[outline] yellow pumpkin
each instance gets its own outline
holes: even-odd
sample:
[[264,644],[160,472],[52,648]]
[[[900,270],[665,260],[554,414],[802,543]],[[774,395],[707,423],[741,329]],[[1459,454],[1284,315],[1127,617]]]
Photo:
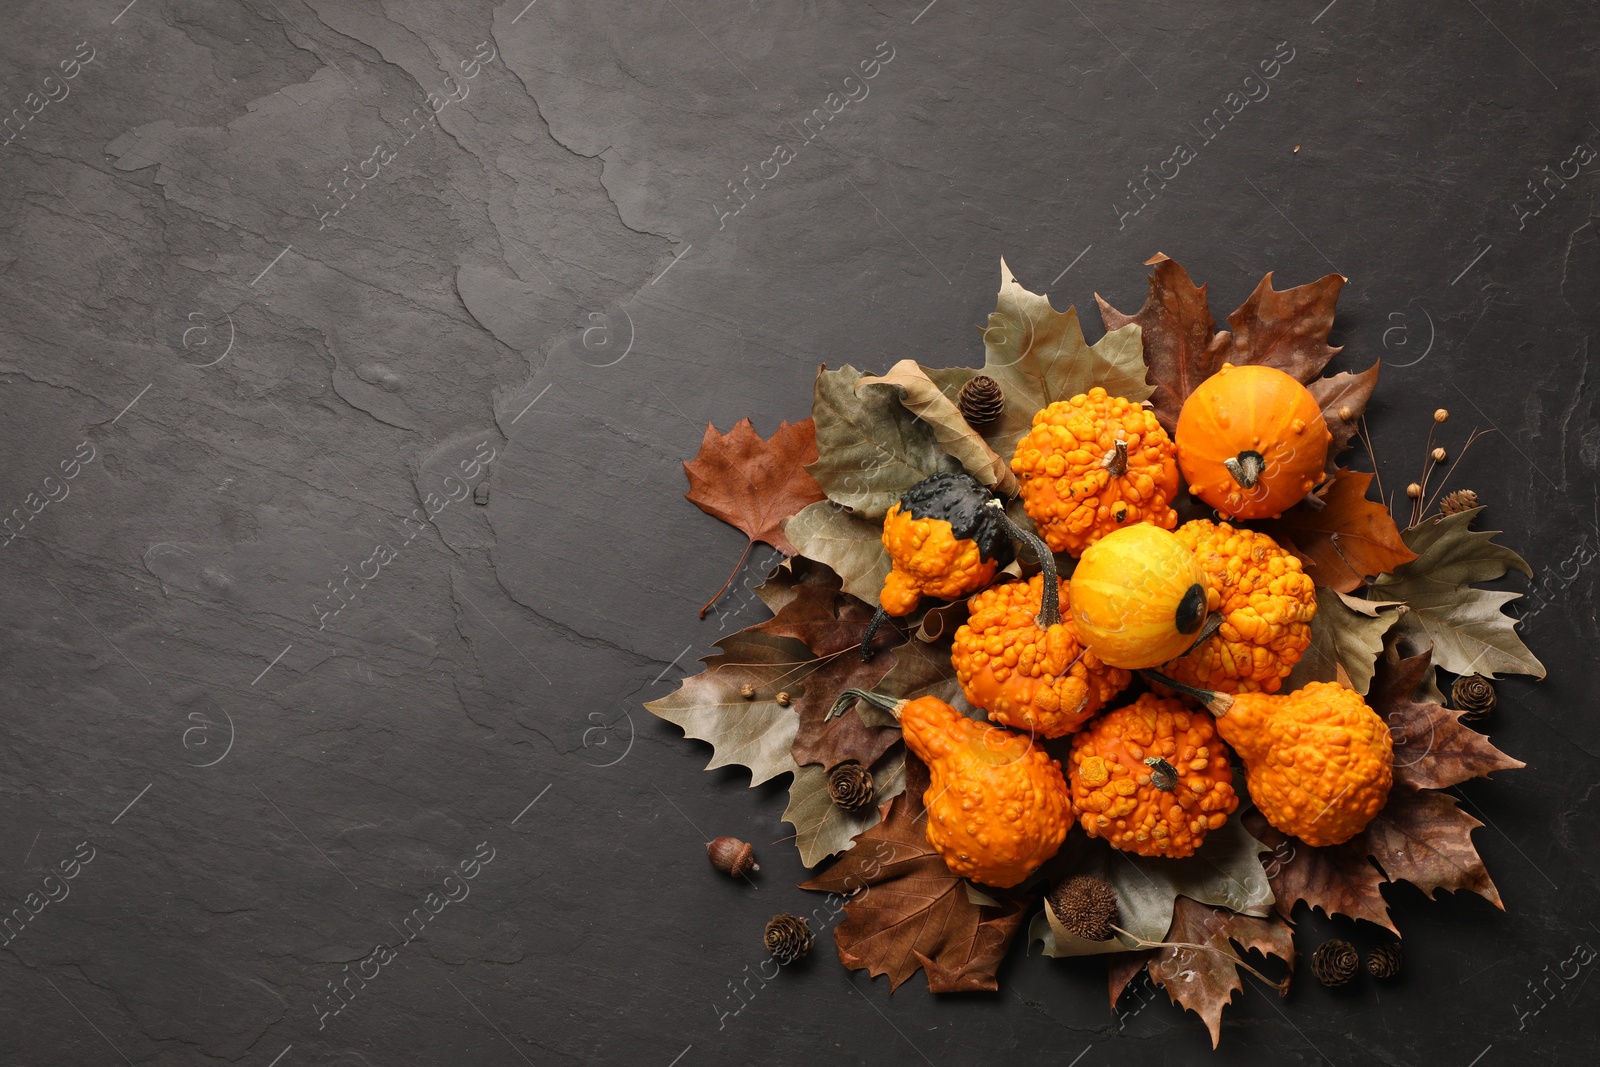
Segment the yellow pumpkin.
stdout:
[[1208,615],[1204,573],[1193,555],[1174,534],[1151,524],[1140,524],[1109,533],[1086,549],[1072,577],[1069,591],[1071,614],[1080,641],[1108,665],[1130,669],[1155,666],[1184,653],[1196,640]]
[[1176,428],[1178,464],[1193,494],[1228,518],[1255,519],[1275,517],[1304,498],[1323,478],[1331,435],[1319,405],[1306,387],[1286,372],[1262,365],[1226,365],[1204,381],[1183,402]]

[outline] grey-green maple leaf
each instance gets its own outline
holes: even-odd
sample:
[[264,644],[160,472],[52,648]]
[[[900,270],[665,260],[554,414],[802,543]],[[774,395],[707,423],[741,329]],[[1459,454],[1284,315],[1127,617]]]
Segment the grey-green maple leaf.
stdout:
[[1283,692],[1292,691],[1311,681],[1338,681],[1338,668],[1342,666],[1356,692],[1366,695],[1370,686],[1376,660],[1383,650],[1384,635],[1394,626],[1407,608],[1396,601],[1369,601],[1320,586],[1316,588],[1317,612],[1311,624],[1311,643],[1283,685]]
[[784,522],[784,533],[801,555],[826,565],[841,577],[843,590],[874,606],[878,604],[884,580],[892,565],[882,542],[880,524],[848,512],[832,501],[821,501],[810,505]]
[[875,803],[860,812],[846,812],[833,802],[829,789],[829,771],[818,764],[795,766],[789,793],[789,803],[781,819],[796,827],[796,843],[803,863],[810,867],[835,854],[854,847],[856,837],[882,820],[879,804],[897,796],[905,790],[905,749],[897,745],[870,768],[876,789]]
[[[1076,835],[1068,837],[1068,860],[1062,867],[1069,875],[1089,874],[1103,879],[1112,886],[1119,903],[1117,925],[1144,941],[1161,941],[1171,925],[1177,895],[1247,915],[1266,916],[1275,900],[1259,855],[1269,850],[1233,816],[1221,828],[1210,832],[1195,855],[1181,859],[1137,856]],[[1105,942],[1089,942],[1063,928],[1047,905],[1030,926],[1030,939],[1043,942],[1043,954],[1056,957],[1138,951],[1141,947],[1118,935]]]
[[1545,677],[1546,670],[1515,632],[1515,621],[1500,609],[1522,594],[1475,589],[1471,583],[1495,580],[1513,569],[1531,577],[1531,569],[1518,554],[1491,541],[1499,531],[1471,531],[1470,522],[1482,509],[1476,508],[1418,524],[1401,535],[1418,558],[1378,578],[1370,590],[1376,598],[1404,601],[1409,609],[1397,625],[1432,644],[1434,663],[1451,673],[1494,676],[1498,673],[1514,673]]

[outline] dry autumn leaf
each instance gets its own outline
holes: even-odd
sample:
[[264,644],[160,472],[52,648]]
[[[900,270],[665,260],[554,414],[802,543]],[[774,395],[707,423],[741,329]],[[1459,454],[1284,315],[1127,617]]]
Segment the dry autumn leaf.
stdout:
[[884,376],[864,376],[856,383],[857,392],[874,385],[899,389],[901,404],[931,426],[940,445],[948,454],[960,461],[966,471],[985,485],[1005,496],[1015,495],[1018,483],[1006,460],[997,454],[963,416],[952,397],[959,389],[947,395],[914,360],[906,359],[895,364]]
[[[900,738],[899,730],[892,725],[870,725],[858,714],[826,718],[838,694],[851,687],[871,688],[894,667],[895,653],[883,652],[864,664],[859,654],[861,636],[873,615],[872,607],[841,591],[839,577],[825,566],[806,566],[790,598],[770,620],[750,628],[755,632],[802,642],[814,659],[786,685],[793,711],[799,716],[799,726],[790,750],[799,765],[820,764],[825,769],[850,759],[869,767]],[[881,649],[899,640],[892,631],[881,631],[874,645]]]
[[[1183,267],[1159,252],[1145,263],[1153,267],[1146,303],[1133,316],[1122,314],[1096,293],[1103,321],[1108,331],[1137,323],[1141,328],[1155,414],[1169,433],[1174,432],[1181,407],[1193,389],[1227,362],[1236,365],[1259,364],[1282,370],[1307,386],[1322,409],[1334,438],[1329,454],[1330,460],[1347,446],[1376,383],[1377,365],[1359,374],[1341,373],[1325,380],[1318,377],[1339,349],[1327,345],[1337,299],[1346,279],[1335,274],[1283,291],[1274,290],[1269,272],[1248,299],[1228,319],[1233,332],[1217,331],[1203,285],[1196,287]],[[1350,408],[1349,419],[1340,418],[1340,408]]]
[[1406,609],[1402,603],[1391,601],[1371,601],[1319,586],[1316,590],[1317,612],[1311,623],[1311,643],[1284,683],[1284,691],[1293,691],[1312,681],[1337,681],[1341,667],[1349,680],[1349,687],[1364,695],[1368,692],[1377,658],[1383,649],[1384,637]]
[[[1348,594],[1363,585],[1367,577],[1384,574],[1416,558],[1416,554],[1405,544],[1389,511],[1382,504],[1369,500],[1366,494],[1373,475],[1340,468],[1322,495],[1323,506],[1317,509],[1302,503],[1279,518],[1262,524],[1261,528],[1280,544],[1294,552],[1309,568],[1307,573],[1318,583]],[[1407,597],[1396,595],[1384,598],[1409,601]]]
[[952,873],[926,839],[923,795],[929,784],[927,768],[909,755],[906,760],[906,790],[892,804],[888,818],[862,835],[854,848],[821,875],[801,884],[801,888],[850,896],[845,918],[834,931],[838,954],[846,968],[889,976],[891,993],[922,968],[933,993],[999,989],[995,974],[1033,899],[1006,891],[993,891],[1000,908],[976,904],[968,897],[966,881]]
[[1503,911],[1502,900],[1470,838],[1471,830],[1484,825],[1459,809],[1453,796],[1434,790],[1415,790],[1396,784],[1385,807],[1358,838],[1391,880],[1409,881],[1431,899],[1437,890],[1465,890],[1479,894]]
[[1367,920],[1399,934],[1391,919],[1380,887],[1388,880],[1372,861],[1362,836],[1338,846],[1312,847],[1287,836],[1267,823],[1258,811],[1251,810],[1244,818],[1252,833],[1273,849],[1265,868],[1276,898],[1275,909],[1281,917],[1292,922],[1295,905],[1303,902],[1329,916],[1337,914],[1354,919]]
[[833,802],[829,786],[829,771],[818,765],[796,766],[789,792],[789,803],[781,818],[796,828],[795,840],[803,864],[810,868],[833,854],[853,848],[855,838],[882,820],[882,804],[903,793],[905,786],[903,748],[895,748],[871,767],[877,802],[858,812],[847,812]]
[[[740,529],[749,538],[745,550],[733,568],[735,575],[755,542],[764,542],[791,556],[797,551],[782,530],[783,522],[812,503],[825,499],[822,489],[804,467],[818,457],[813,423],[809,419],[793,424],[785,422],[766,440],[761,439],[747,417],[723,435],[708,423],[697,457],[683,464],[691,487],[686,497],[704,511]],[[700,612],[701,618],[727,587],[727,582]]]
[[[1283,959],[1292,975],[1295,954],[1291,929],[1280,917],[1257,918],[1202,904],[1180,897],[1174,910],[1172,925],[1164,940],[1208,946],[1218,951],[1203,951],[1190,948],[1162,948],[1147,964],[1152,979],[1166,990],[1174,1002],[1199,1015],[1209,1029],[1214,1050],[1219,1043],[1222,1011],[1244,987],[1236,965],[1241,961],[1233,945]],[[1286,991],[1287,978],[1278,993]]]
[[1431,701],[1414,699],[1432,668],[1429,652],[1412,657],[1378,662],[1368,703],[1388,723],[1394,742],[1394,775],[1396,784],[1418,789],[1441,789],[1478,777],[1488,777],[1493,771],[1522,768],[1526,765],[1498,750],[1486,737],[1460,722],[1461,713]]
[[785,531],[801,555],[831,567],[841,577],[845,591],[874,606],[878,604],[883,584],[891,568],[891,561],[883,545],[881,524],[854,514],[829,499],[808,506],[784,524]]
[[1474,589],[1472,583],[1495,580],[1513,569],[1531,577],[1531,570],[1518,554],[1492,541],[1498,531],[1474,531],[1469,526],[1481,507],[1429,520],[1404,532],[1407,549],[1416,553],[1414,560],[1380,577],[1373,587],[1374,596],[1404,600],[1410,608],[1399,629],[1415,635],[1421,643],[1431,643],[1437,665],[1455,674],[1521,673],[1543,678],[1546,670],[1515,632],[1515,621],[1500,609],[1522,594]]
[[1140,401],[1151,394],[1145,379],[1139,330],[1135,327],[1112,328],[1094,345],[1087,344],[1075,307],[1059,313],[1052,307],[1047,296],[1034,293],[1021,286],[1002,259],[1000,288],[996,308],[984,329],[985,365],[980,371],[964,368],[925,370],[925,374],[946,396],[955,396],[977,373],[989,376],[1000,385],[1005,402],[999,420],[984,429],[983,436],[1000,456],[1009,458],[1037,412],[1052,402],[1069,399],[1098,385],[1112,395]]

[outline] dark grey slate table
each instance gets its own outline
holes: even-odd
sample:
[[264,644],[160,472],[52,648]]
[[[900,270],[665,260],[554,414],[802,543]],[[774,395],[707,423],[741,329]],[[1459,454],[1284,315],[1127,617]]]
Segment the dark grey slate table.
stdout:
[[[0,17],[6,146],[0,152],[0,481],[7,515],[0,768],[0,891],[25,913],[0,953],[0,1059],[9,1064],[638,1064],[1361,1063],[1486,1066],[1587,1060],[1600,983],[1558,976],[1596,929],[1595,550],[1597,238],[1596,16],[1578,2],[1027,3],[453,2],[65,0],[8,3]],[[1508,912],[1468,896],[1391,895],[1408,946],[1405,978],[1332,993],[1301,977],[1287,1003],[1246,991],[1212,1055],[1201,1024],[1163,1002],[1108,1011],[1101,963],[1011,958],[999,994],[932,999],[916,978],[897,994],[836,964],[829,944],[739,1002],[729,988],[762,960],[758,931],[774,911],[809,909],[775,785],[748,790],[742,772],[702,773],[708,750],[642,712],[724,634],[763,617],[750,590],[772,553],[758,553],[718,613],[695,619],[743,542],[685,502],[682,469],[707,424],[803,418],[817,364],[971,363],[1004,257],[1025,285],[1090,310],[1094,291],[1129,310],[1143,298],[1143,260],[1158,250],[1183,261],[1225,314],[1270,270],[1282,286],[1345,273],[1336,368],[1388,363],[1371,418],[1388,481],[1411,480],[1434,407],[1453,409],[1451,429],[1492,428],[1458,471],[1538,572],[1525,635],[1553,677],[1505,683],[1493,738],[1530,768],[1461,789]],[[700,843],[723,832],[756,841],[764,867],[754,886],[713,876]]]

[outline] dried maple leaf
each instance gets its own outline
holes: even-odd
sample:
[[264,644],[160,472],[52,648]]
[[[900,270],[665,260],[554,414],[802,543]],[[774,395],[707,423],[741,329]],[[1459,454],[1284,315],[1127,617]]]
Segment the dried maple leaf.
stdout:
[[832,800],[828,770],[816,765],[796,766],[789,792],[789,803],[781,818],[795,827],[795,841],[803,864],[810,868],[831,855],[854,848],[856,837],[882,820],[883,806],[904,791],[904,749],[892,750],[871,768],[878,803],[856,812],[847,812]]
[[[1227,362],[1237,365],[1258,364],[1281,369],[1307,386],[1322,408],[1333,436],[1329,460],[1347,445],[1376,383],[1378,366],[1358,374],[1343,373],[1324,379],[1318,377],[1339,349],[1327,345],[1337,299],[1346,279],[1336,274],[1283,291],[1273,289],[1269,272],[1253,293],[1228,319],[1233,331],[1216,331],[1204,286],[1195,286],[1184,268],[1159,252],[1146,263],[1152,267],[1147,301],[1135,315],[1123,315],[1096,294],[1104,324],[1109,331],[1131,324],[1140,325],[1155,414],[1169,433],[1174,432],[1181,407],[1193,389]],[[1338,411],[1347,407],[1351,413],[1348,419],[1339,418]]]
[[[1262,524],[1262,529],[1313,569],[1308,572],[1318,584],[1343,592],[1350,592],[1362,586],[1367,577],[1384,574],[1416,558],[1416,554],[1407,546],[1387,508],[1365,496],[1373,475],[1339,468],[1321,496],[1323,504],[1319,509],[1300,504],[1276,520]],[[1386,599],[1401,600],[1409,598],[1396,595]]]
[[1435,790],[1413,790],[1397,783],[1386,806],[1354,841],[1360,841],[1391,880],[1411,882],[1432,900],[1436,890],[1466,890],[1479,894],[1504,911],[1502,900],[1470,838],[1471,831],[1483,824],[1459,809],[1453,797]]
[[1414,699],[1426,675],[1432,671],[1431,652],[1412,657],[1378,662],[1367,703],[1388,722],[1394,742],[1394,782],[1416,789],[1440,789],[1499,770],[1522,768],[1526,765],[1498,750],[1486,737],[1460,722],[1461,713],[1433,702]]
[[1293,691],[1312,681],[1337,681],[1341,668],[1349,680],[1348,687],[1363,695],[1368,692],[1377,658],[1383,650],[1385,634],[1394,626],[1405,607],[1398,601],[1371,601],[1319,586],[1316,590],[1317,610],[1311,624],[1311,642],[1285,682],[1284,691]]
[[1275,909],[1282,918],[1292,922],[1294,908],[1301,901],[1329,916],[1336,914],[1372,922],[1399,934],[1389,915],[1387,904],[1380,890],[1386,879],[1369,857],[1365,841],[1361,837],[1337,846],[1311,847],[1271,827],[1257,810],[1244,816],[1251,833],[1272,847],[1272,857],[1266,861],[1266,870],[1275,898]]
[[[894,725],[870,725],[858,714],[826,718],[839,693],[851,687],[872,688],[896,664],[894,651],[881,652],[866,664],[859,657],[860,638],[873,614],[872,608],[841,590],[840,578],[825,566],[813,565],[805,567],[791,597],[772,619],[751,628],[755,632],[801,641],[814,657],[785,687],[800,723],[791,748],[797,764],[822,764],[825,769],[850,759],[869,767],[901,737]],[[881,631],[874,644],[881,649],[899,639],[892,631]]]
[[1004,496],[1015,495],[1019,486],[1007,460],[993,450],[981,434],[970,425],[960,411],[954,398],[959,392],[959,387],[948,391],[935,382],[914,360],[906,359],[895,364],[885,375],[861,377],[856,386],[858,392],[869,386],[886,386],[898,389],[902,405],[931,426],[942,448],[959,461],[969,474]]
[[[782,523],[811,503],[825,499],[822,489],[804,467],[818,457],[813,420],[781,424],[769,439],[761,439],[748,418],[739,421],[725,436],[708,424],[696,459],[683,463],[691,488],[685,496],[703,510],[743,531],[748,539],[745,551],[732,571],[736,574],[755,542],[762,541],[790,556],[797,551],[783,532]],[[700,613],[702,618],[732,580],[733,574]]]
[[900,400],[896,390],[884,388],[856,391],[864,375],[848,365],[837,370],[818,369],[812,409],[819,458],[806,467],[830,500],[866,517],[880,519],[912,485],[935,473],[960,471],[962,464],[941,449],[934,427],[918,418]]
[[[1207,1026],[1215,1049],[1219,1041],[1222,1010],[1243,987],[1236,965],[1243,962],[1232,945],[1284,959],[1292,976],[1295,953],[1291,929],[1280,917],[1257,918],[1201,904],[1179,896],[1165,940],[1208,946],[1219,951],[1203,951],[1190,948],[1162,948],[1147,964],[1152,979],[1166,990],[1174,1002],[1199,1015]],[[1287,977],[1279,988],[1280,995],[1287,990]]]
[[838,953],[846,968],[889,976],[891,993],[921,968],[926,972],[931,993],[998,989],[996,972],[1033,899],[1007,891],[993,891],[1000,907],[976,904],[968,897],[966,881],[952,873],[926,839],[923,794],[930,783],[926,767],[914,757],[906,757],[906,790],[892,804],[888,818],[862,835],[854,848],[820,876],[801,884],[801,888],[850,895],[845,918],[834,931]]
[[1374,594],[1405,601],[1410,609],[1398,628],[1432,645],[1434,658],[1443,669],[1458,674],[1522,673],[1544,678],[1546,670],[1516,634],[1514,620],[1500,609],[1522,594],[1474,589],[1472,583],[1497,579],[1514,569],[1531,577],[1531,570],[1518,554],[1492,541],[1497,531],[1474,531],[1469,526],[1481,507],[1443,517],[1427,520],[1405,531],[1404,540],[1415,560],[1380,577],[1374,587]]
[[955,396],[977,373],[989,376],[999,384],[1005,401],[999,418],[982,432],[989,445],[1008,461],[1017,443],[1030,429],[1033,416],[1048,404],[1084,393],[1098,384],[1111,394],[1137,401],[1149,396],[1138,328],[1108,328],[1106,335],[1092,345],[1086,342],[1076,308],[1056,312],[1046,295],[1033,293],[1018,282],[1002,258],[1000,287],[995,308],[984,327],[985,365],[980,371],[966,368],[924,370],[925,375],[947,396]]
[[[674,694],[644,704],[655,715],[681,727],[686,736],[711,743],[715,753],[706,770],[737,764],[750,768],[753,787],[794,768],[790,752],[799,723],[792,710],[776,703],[775,694],[793,684],[798,672],[806,671],[814,660],[808,648],[799,641],[745,630],[715,642],[721,652],[704,658],[705,671],[685,679]],[[749,684],[756,693],[752,699],[744,699],[739,690]]]

